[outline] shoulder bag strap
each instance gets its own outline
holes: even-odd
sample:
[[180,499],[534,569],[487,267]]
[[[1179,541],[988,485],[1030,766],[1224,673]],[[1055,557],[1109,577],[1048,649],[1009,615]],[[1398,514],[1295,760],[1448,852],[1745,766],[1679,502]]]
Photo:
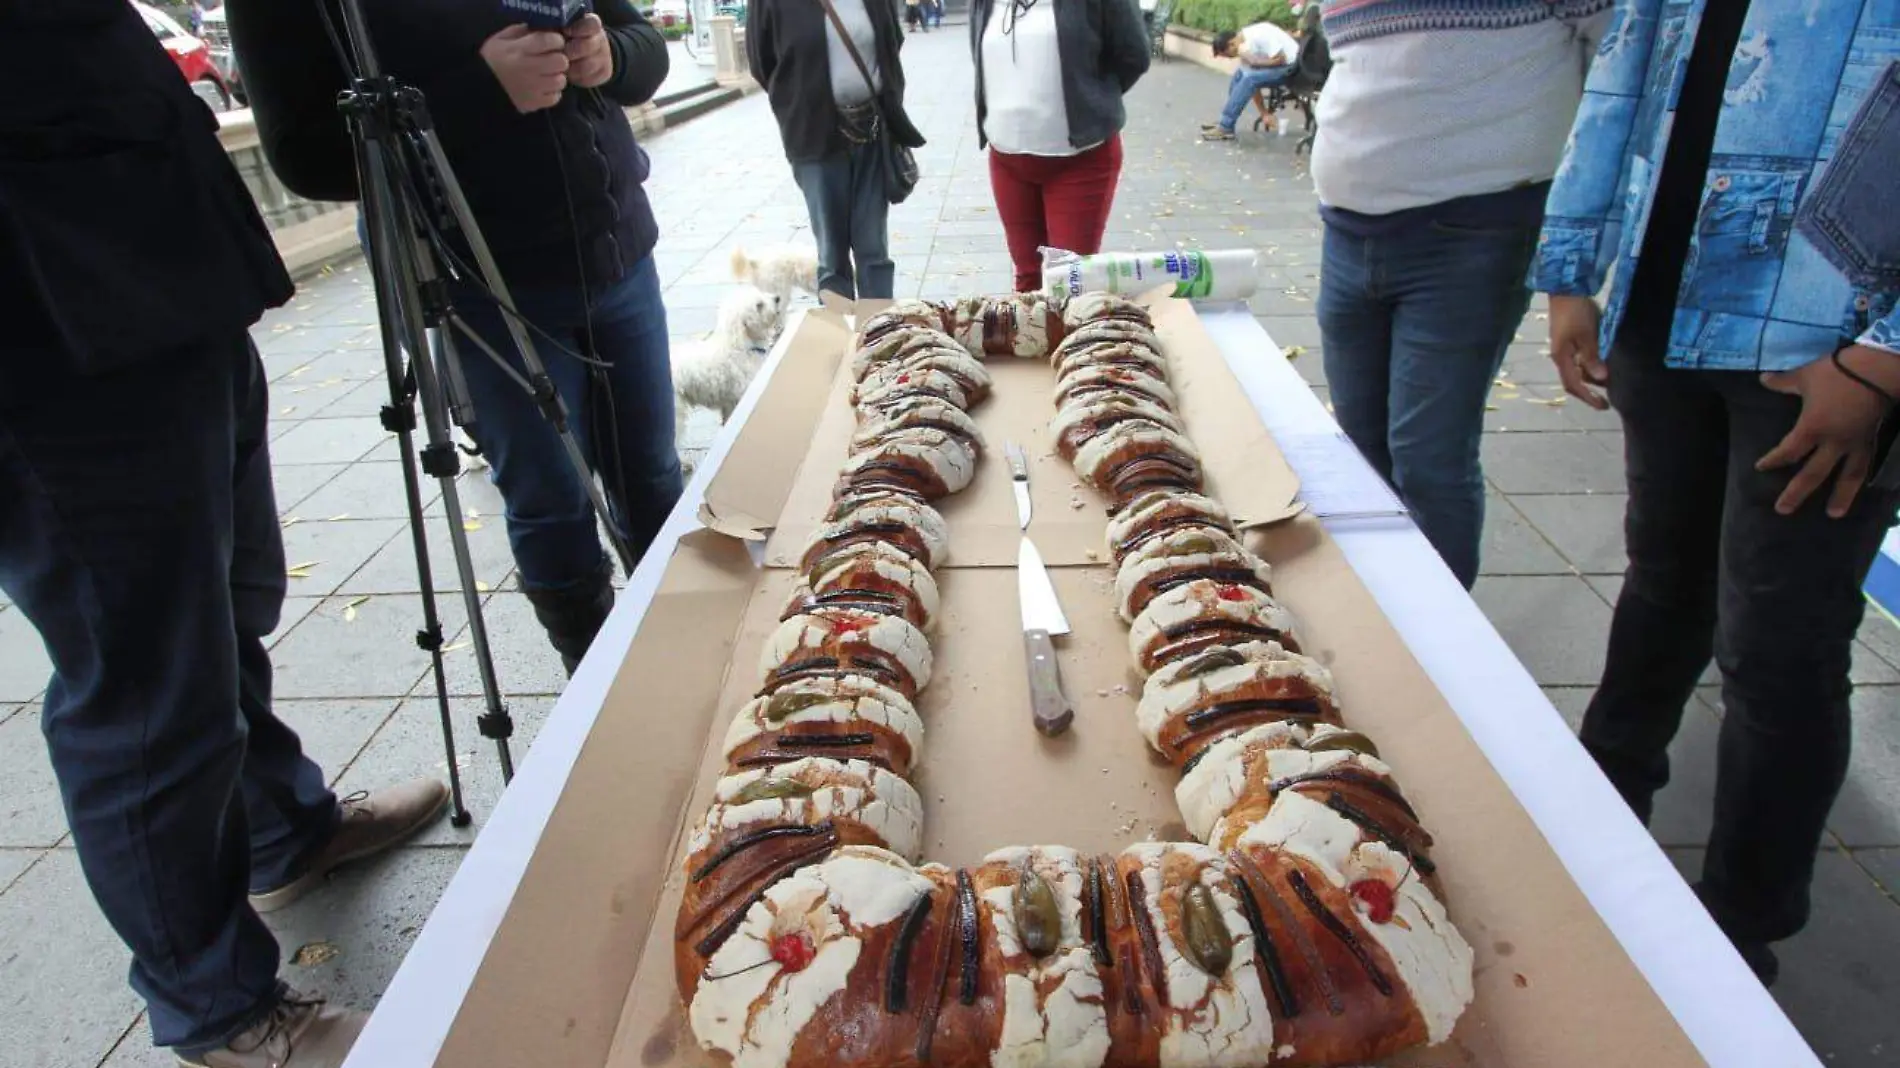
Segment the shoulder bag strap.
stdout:
[[[871,95],[871,103],[881,111],[878,87],[870,73],[869,68],[856,46],[852,36],[841,20],[832,0],[819,0],[833,26],[839,35],[844,46],[856,65]],[[868,4],[882,0],[865,0],[869,17]]]

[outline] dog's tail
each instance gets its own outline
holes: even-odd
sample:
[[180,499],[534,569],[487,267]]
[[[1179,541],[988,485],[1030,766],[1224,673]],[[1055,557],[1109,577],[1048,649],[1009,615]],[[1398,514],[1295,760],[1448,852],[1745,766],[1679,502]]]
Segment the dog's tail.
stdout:
[[756,266],[754,262],[748,255],[745,249],[741,247],[735,247],[731,253],[730,262],[731,269],[734,279],[740,281],[751,281],[755,275]]

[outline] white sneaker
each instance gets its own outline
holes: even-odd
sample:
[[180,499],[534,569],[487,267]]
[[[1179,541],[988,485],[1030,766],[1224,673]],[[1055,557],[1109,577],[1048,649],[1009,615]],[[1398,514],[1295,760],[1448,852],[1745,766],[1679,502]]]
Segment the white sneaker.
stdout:
[[328,1007],[325,999],[286,988],[282,999],[269,1015],[225,1046],[194,1059],[179,1057],[180,1068],[340,1068],[369,1017],[367,1013]]

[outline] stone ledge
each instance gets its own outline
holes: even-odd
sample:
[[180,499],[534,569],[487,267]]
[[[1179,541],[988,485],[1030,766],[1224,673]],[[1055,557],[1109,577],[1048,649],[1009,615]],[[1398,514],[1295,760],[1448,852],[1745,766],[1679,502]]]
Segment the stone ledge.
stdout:
[[1237,60],[1214,57],[1212,50],[1213,33],[1188,27],[1169,25],[1164,36],[1164,55],[1185,59],[1207,68],[1230,74],[1236,69]]

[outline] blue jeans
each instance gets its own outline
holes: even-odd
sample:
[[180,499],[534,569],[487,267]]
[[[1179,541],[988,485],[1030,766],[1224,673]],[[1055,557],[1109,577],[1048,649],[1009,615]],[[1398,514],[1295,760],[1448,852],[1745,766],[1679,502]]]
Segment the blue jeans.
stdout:
[[147,1003],[154,1040],[190,1055],[218,1047],[269,1012],[278,999],[279,946],[246,900],[247,891],[286,884],[334,832],[339,810],[322,771],[303,754],[298,738],[271,710],[271,664],[262,639],[276,627],[286,587],[285,560],[273,495],[267,439],[268,400],[263,368],[242,332],[112,373],[60,381],[45,396],[0,401],[0,585],[39,632],[54,667],[41,720],[80,862],[103,914],[132,952],[131,984]]
[[893,297],[895,268],[889,252],[888,225],[889,204],[879,151],[874,144],[859,146],[825,160],[792,163],[793,174],[806,199],[818,253],[818,282],[820,290],[834,292],[848,299],[887,299]]
[[1477,580],[1484,509],[1480,448],[1485,400],[1531,296],[1524,282],[1537,235],[1536,228],[1467,229],[1428,222],[1396,234],[1363,239],[1329,225],[1324,237],[1321,292],[1318,303],[1324,364],[1337,420],[1370,463],[1401,494],[1422,531],[1467,589]]
[[1238,120],[1256,91],[1262,88],[1280,85],[1291,79],[1297,72],[1297,65],[1288,64],[1279,67],[1263,68],[1251,68],[1244,65],[1235,71],[1230,82],[1229,97],[1220,117],[1219,124],[1220,128],[1230,133],[1235,131]]
[[[518,312],[548,335],[532,334],[536,349],[567,409],[572,429],[605,488],[614,526],[637,554],[644,553],[682,493],[684,481],[676,452],[668,334],[656,267],[650,256],[636,263],[625,278],[588,301],[577,287],[513,289]],[[503,496],[511,545],[525,590],[568,590],[598,582],[605,562],[586,490],[555,433],[526,391],[474,345],[460,338],[457,349],[477,418],[470,431],[492,467],[491,477]],[[468,324],[520,372],[522,363],[499,310],[489,301],[458,290],[454,303]],[[608,367],[595,369],[575,357],[590,352]]]

